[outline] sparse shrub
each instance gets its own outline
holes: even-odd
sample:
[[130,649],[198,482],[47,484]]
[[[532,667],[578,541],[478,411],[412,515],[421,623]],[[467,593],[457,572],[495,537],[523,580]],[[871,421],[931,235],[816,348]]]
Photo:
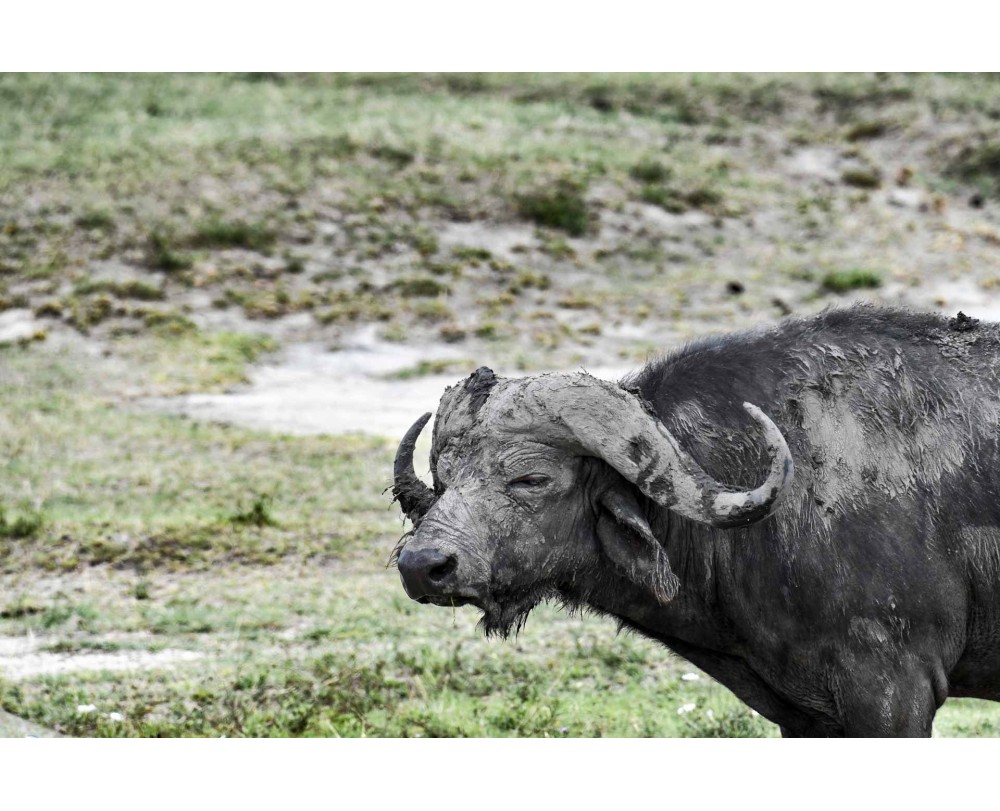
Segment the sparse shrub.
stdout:
[[860,268],[855,268],[830,272],[824,276],[821,284],[824,290],[836,293],[844,293],[852,290],[878,288],[881,284],[881,279],[879,275],[872,271]]
[[881,175],[876,169],[868,168],[854,168],[844,170],[841,175],[842,181],[847,185],[864,189],[875,189],[881,187]]
[[551,186],[520,194],[516,198],[517,210],[521,216],[542,226],[558,229],[576,237],[585,235],[591,226],[591,215],[584,197],[585,187],[579,182],[563,178],[558,180]]
[[688,210],[689,206],[684,201],[676,190],[662,186],[650,184],[643,186],[640,192],[640,199],[644,202],[658,206],[671,214],[680,214]]
[[259,528],[279,526],[271,513],[272,496],[267,495],[257,495],[248,508],[241,508],[228,519],[233,526],[253,526]]
[[481,339],[490,340],[498,339],[500,330],[497,324],[493,322],[484,322],[475,329],[475,335]]
[[99,325],[115,314],[124,314],[124,310],[116,306],[114,301],[108,295],[102,294],[81,301],[72,299],[68,319],[69,323],[82,332],[87,333],[91,327]]
[[670,179],[673,173],[671,169],[661,161],[653,159],[646,159],[634,165],[630,168],[629,173],[633,179],[646,184],[664,183]]
[[34,311],[35,316],[39,318],[46,317],[61,318],[64,313],[64,306],[60,301],[53,299],[41,303]]
[[701,186],[685,191],[668,186],[647,184],[640,190],[640,198],[644,202],[656,205],[668,212],[674,214],[680,214],[692,209],[712,210],[721,205],[723,198],[722,194],[715,189],[708,186]]
[[466,339],[467,335],[467,331],[463,328],[455,324],[446,324],[439,329],[439,335],[444,342],[449,343],[457,343]]
[[436,298],[428,300],[419,301],[414,304],[414,314],[420,319],[427,322],[432,323],[442,322],[450,320],[453,316],[451,309],[442,301]]
[[12,520],[8,519],[6,510],[0,505],[0,538],[9,538],[13,540],[19,540],[23,538],[33,538],[38,535],[45,523],[44,519],[37,513],[28,513],[18,516]]
[[115,225],[114,217],[109,211],[93,209],[83,212],[75,218],[74,222],[78,227],[89,230],[112,230]]
[[75,292],[80,295],[88,295],[96,293],[107,293],[118,298],[134,299],[146,301],[155,301],[164,300],[166,296],[162,287],[139,280],[113,281],[108,280],[87,280],[76,285]]
[[428,257],[437,253],[439,246],[437,237],[429,230],[425,228],[416,228],[408,236],[408,241],[417,251],[423,257]]
[[532,288],[540,290],[545,290],[549,289],[551,285],[551,281],[550,277],[544,274],[536,273],[529,271],[520,271],[507,288],[510,293],[517,294],[528,288]]
[[405,148],[382,143],[371,146],[368,150],[369,155],[379,160],[384,161],[394,166],[397,170],[405,168],[414,162],[416,156],[413,151]]
[[549,238],[544,238],[540,246],[541,251],[552,258],[558,260],[568,260],[576,258],[576,250],[566,242],[566,240],[557,236]]
[[211,219],[199,224],[191,241],[192,246],[204,248],[242,248],[250,250],[263,251],[271,247],[276,240],[276,233],[261,224],[238,221],[227,221],[219,219]]
[[694,711],[684,716],[688,737],[697,738],[756,738],[765,736],[767,723],[758,716],[753,715],[750,710],[743,708],[717,714],[712,710]]
[[464,262],[478,266],[479,263],[489,261],[492,257],[490,251],[484,248],[472,246],[456,246],[451,252],[454,258],[459,261]]
[[305,263],[300,257],[294,256],[288,256],[286,259],[286,264],[284,270],[287,273],[297,275],[303,273],[305,270]]
[[990,139],[978,144],[967,145],[949,162],[945,170],[946,174],[961,181],[976,185],[982,193],[1000,197],[1000,143],[995,139]]
[[411,277],[396,281],[393,286],[404,297],[432,297],[449,294],[450,290],[448,286],[430,277]]
[[846,131],[844,136],[847,141],[852,142],[877,138],[886,134],[890,128],[888,123],[882,120],[864,120],[856,123],[850,126]]
[[192,263],[190,258],[184,254],[177,252],[171,238],[161,231],[154,231],[148,236],[145,261],[148,267],[169,272],[183,270],[190,268]]
[[143,315],[144,325],[159,334],[164,335],[177,336],[198,331],[196,325],[188,318],[173,310],[164,311],[160,310],[150,310]]

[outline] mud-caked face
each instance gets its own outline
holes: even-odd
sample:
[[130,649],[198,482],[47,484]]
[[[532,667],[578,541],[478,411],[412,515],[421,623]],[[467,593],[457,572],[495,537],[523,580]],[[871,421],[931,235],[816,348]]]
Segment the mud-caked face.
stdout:
[[411,598],[440,605],[475,604],[483,610],[486,630],[504,633],[517,626],[537,602],[562,593],[566,579],[593,562],[595,549],[593,513],[586,474],[593,462],[541,442],[492,436],[488,425],[480,425],[456,435],[445,436],[443,447],[436,448],[435,480],[441,494],[400,553],[398,563],[404,587]]
[[662,605],[672,599],[680,586],[663,547],[664,515],[653,504],[692,520],[722,528],[746,525],[767,517],[789,487],[794,469],[785,440],[772,422],[750,403],[744,406],[761,427],[772,457],[765,483],[750,491],[733,490],[708,476],[632,392],[582,373],[502,379],[483,367],[443,395],[435,422],[431,456],[435,485],[432,490],[417,477],[413,465],[413,447],[430,414],[423,415],[402,439],[394,467],[393,494],[415,525],[397,560],[405,589],[413,599],[443,605],[475,604],[483,610],[485,630],[503,633],[514,630],[537,602],[553,596],[569,602],[586,602],[596,582],[606,592],[622,581],[644,590]]

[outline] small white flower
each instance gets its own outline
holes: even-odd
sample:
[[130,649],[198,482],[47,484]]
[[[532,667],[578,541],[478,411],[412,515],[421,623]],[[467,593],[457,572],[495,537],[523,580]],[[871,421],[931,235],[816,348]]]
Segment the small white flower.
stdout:
[[124,720],[123,714],[116,712],[111,712],[108,717],[111,721],[120,722]]
[[689,672],[682,675],[681,678],[684,681],[695,681],[700,679],[700,677],[697,673]]
[[706,716],[709,720],[714,719],[714,713],[712,709],[708,709],[706,712]]
[[92,704],[86,704],[84,705],[78,705],[76,709],[79,714],[84,714],[91,713],[97,710],[96,705]]
[[692,711],[697,707],[694,703],[687,703],[680,706],[677,711],[677,715],[683,715]]

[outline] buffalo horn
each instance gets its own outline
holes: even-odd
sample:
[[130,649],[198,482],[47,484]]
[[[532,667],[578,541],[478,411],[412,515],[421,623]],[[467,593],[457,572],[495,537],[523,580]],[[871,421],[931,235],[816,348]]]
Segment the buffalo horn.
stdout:
[[554,416],[547,429],[556,438],[569,442],[590,455],[602,458],[651,499],[690,519],[721,528],[745,526],[768,517],[790,488],[794,470],[793,460],[781,431],[760,409],[748,402],[742,405],[762,429],[770,457],[769,471],[763,483],[751,491],[735,490],[713,479],[678,443],[676,439],[658,419],[646,409],[638,397],[618,386],[586,375],[578,376],[569,386],[563,377],[554,375],[537,378],[532,391],[524,392],[539,406],[545,403]]
[[406,433],[401,441],[395,456],[393,494],[407,517],[415,524],[423,517],[433,504],[436,497],[434,491],[425,484],[415,473],[413,462],[414,447],[422,430],[432,415],[428,412],[419,418]]

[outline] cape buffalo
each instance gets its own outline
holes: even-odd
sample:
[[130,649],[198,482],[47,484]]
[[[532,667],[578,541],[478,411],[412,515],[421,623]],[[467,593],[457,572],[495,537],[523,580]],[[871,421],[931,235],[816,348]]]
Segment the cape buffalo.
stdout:
[[546,599],[592,608],[667,646],[714,677],[788,736],[929,736],[935,712],[950,695],[1000,700],[1000,325],[864,306],[781,323],[775,327],[698,341],[648,365],[616,385],[578,372],[503,379],[484,367],[443,395],[434,427],[431,460],[433,490],[416,478],[412,461],[414,441],[431,415],[423,415],[405,436],[396,455],[394,493],[415,528],[398,551],[399,572],[407,595],[423,603],[478,606],[485,632],[505,635],[520,628],[531,608]]

